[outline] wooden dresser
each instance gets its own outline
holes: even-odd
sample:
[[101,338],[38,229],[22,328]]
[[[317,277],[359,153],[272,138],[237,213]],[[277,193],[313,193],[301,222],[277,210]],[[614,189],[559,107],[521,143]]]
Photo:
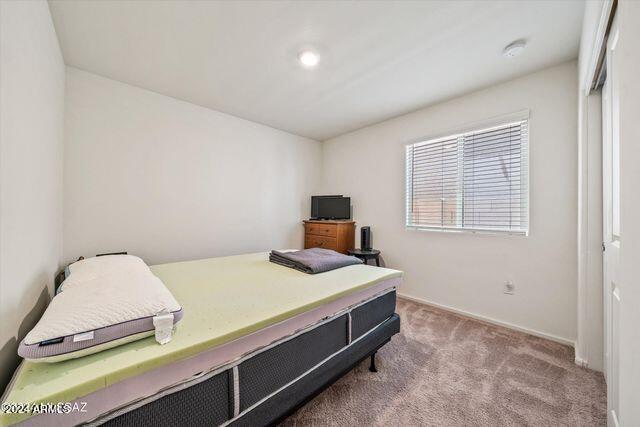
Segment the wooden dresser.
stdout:
[[346,254],[348,250],[353,250],[355,242],[355,221],[349,220],[303,220],[305,231],[305,240],[304,249],[318,247],[335,250],[335,251]]

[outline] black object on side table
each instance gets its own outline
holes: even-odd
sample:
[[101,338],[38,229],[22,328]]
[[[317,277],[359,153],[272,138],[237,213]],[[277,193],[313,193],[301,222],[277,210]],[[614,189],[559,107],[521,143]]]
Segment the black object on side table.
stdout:
[[380,251],[375,249],[368,250],[356,249],[348,250],[348,254],[356,257],[363,260],[364,264],[367,264],[369,259],[375,259],[376,263],[376,266],[380,267],[380,263],[379,259]]

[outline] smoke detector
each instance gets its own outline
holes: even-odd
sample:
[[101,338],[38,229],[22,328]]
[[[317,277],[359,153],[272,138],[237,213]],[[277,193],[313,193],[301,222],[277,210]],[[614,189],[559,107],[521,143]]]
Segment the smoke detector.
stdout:
[[503,51],[503,56],[507,57],[508,58],[512,58],[517,56],[521,54],[524,49],[525,49],[526,43],[524,40],[517,40],[506,46]]

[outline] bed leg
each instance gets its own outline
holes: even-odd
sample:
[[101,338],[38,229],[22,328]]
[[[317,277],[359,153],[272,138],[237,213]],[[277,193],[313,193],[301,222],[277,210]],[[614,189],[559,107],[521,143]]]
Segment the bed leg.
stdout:
[[371,354],[370,359],[370,364],[369,371],[372,372],[378,372],[375,364],[375,360],[376,352],[375,352]]

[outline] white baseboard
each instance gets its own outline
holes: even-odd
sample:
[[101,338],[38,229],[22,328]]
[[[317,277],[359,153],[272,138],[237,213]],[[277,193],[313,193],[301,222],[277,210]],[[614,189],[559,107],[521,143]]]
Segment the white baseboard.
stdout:
[[[508,322],[502,321],[485,316],[458,309],[448,306],[405,294],[398,293],[397,296],[400,298],[419,303],[435,307],[464,316],[496,325],[522,332],[542,338],[543,338],[575,348],[575,341],[554,335],[519,326]],[[580,364],[576,356],[576,364],[582,365],[582,363],[587,363],[580,358]]]

